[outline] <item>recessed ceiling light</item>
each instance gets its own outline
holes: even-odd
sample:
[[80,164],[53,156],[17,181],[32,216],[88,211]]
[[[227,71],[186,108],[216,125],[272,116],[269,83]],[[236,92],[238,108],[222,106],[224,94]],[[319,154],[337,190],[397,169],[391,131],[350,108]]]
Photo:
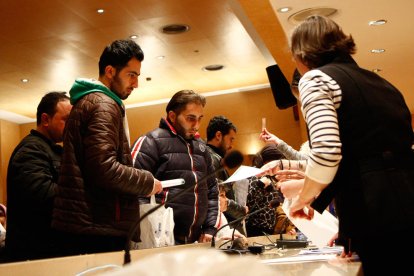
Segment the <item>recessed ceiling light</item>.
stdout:
[[203,71],[218,71],[223,69],[224,67],[224,66],[220,64],[216,64],[214,65],[209,65],[202,68]]
[[165,59],[165,56],[163,55],[159,55],[161,56],[157,56],[157,59],[161,59],[159,60]]
[[336,13],[338,9],[327,7],[311,7],[313,8],[309,8],[301,10],[290,15],[288,19],[291,23],[295,24],[295,25],[300,23],[306,19],[308,17],[312,15],[319,15],[328,17]]
[[371,53],[381,53],[385,52],[385,49],[373,49],[372,48]]
[[166,25],[162,27],[161,28],[161,32],[167,34],[180,34],[186,32],[190,30],[190,28],[188,25],[182,24],[168,24],[170,25]]
[[24,83],[28,83],[29,81],[29,79],[25,78],[21,79],[21,82]]
[[137,39],[138,37],[138,35],[131,35],[130,38],[133,39]]
[[277,11],[281,13],[285,13],[291,10],[291,8],[289,7],[281,7],[283,8],[279,8]]
[[104,13],[105,10],[103,9],[97,9],[97,13],[101,14]]
[[387,23],[387,20],[383,19],[378,20],[370,21],[369,24],[371,26],[376,26],[383,25]]

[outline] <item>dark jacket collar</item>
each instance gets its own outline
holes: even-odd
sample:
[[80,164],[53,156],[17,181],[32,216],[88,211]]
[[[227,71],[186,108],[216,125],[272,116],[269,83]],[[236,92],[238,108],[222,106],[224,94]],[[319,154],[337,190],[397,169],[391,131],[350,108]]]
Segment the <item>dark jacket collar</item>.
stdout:
[[55,143],[44,135],[38,131],[34,129],[33,128],[30,132],[31,135],[36,136],[40,138],[46,142],[50,147],[52,150],[58,153],[62,153],[63,149],[64,148],[60,145]]
[[220,149],[216,147],[213,145],[207,143],[208,148],[209,147],[215,152],[223,158],[225,154],[225,152],[224,152]]

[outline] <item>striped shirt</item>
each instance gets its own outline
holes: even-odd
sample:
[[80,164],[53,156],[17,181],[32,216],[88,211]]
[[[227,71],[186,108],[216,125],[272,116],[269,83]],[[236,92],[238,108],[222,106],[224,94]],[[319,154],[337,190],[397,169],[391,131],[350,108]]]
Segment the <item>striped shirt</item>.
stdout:
[[341,150],[342,145],[340,140],[337,116],[337,110],[341,104],[342,94],[341,90],[337,82],[320,70],[310,70],[301,79],[299,85],[302,112],[308,128],[311,148],[306,171],[306,176],[317,182],[324,184],[329,184],[333,179],[337,171],[340,161],[342,157]]

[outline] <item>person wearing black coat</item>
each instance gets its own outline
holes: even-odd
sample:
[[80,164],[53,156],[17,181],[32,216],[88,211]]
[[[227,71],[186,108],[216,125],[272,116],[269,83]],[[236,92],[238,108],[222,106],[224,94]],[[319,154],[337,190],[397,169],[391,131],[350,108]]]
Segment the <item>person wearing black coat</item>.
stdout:
[[61,161],[62,146],[56,143],[62,142],[63,131],[72,106],[64,92],[50,92],[43,97],[37,108],[37,127],[19,143],[12,153],[9,163],[7,178],[7,231],[5,247],[6,260],[13,261],[29,260],[56,256],[58,251],[54,232],[51,228],[52,212]]

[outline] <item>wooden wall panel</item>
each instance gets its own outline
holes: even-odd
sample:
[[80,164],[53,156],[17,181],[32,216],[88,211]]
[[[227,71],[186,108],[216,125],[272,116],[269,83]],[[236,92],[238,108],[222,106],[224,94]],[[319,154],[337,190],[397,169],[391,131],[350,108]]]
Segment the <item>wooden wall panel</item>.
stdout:
[[18,124],[17,124],[2,120],[0,120],[0,143],[1,151],[0,155],[1,169],[1,173],[0,178],[1,182],[0,197],[0,202],[6,203],[7,185],[6,186],[7,173],[7,169],[10,156],[14,149],[20,141],[20,129]]

